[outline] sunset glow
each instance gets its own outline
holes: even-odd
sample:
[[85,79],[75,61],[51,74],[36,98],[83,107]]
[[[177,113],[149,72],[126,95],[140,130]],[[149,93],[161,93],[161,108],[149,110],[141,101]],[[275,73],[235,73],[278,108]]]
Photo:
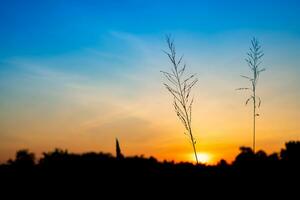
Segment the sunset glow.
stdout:
[[172,104],[173,99],[164,88],[161,70],[169,71],[171,67],[167,56],[162,52],[167,48],[164,35],[171,33],[175,40],[178,55],[183,55],[190,73],[196,73],[199,80],[193,91],[193,133],[197,143],[199,161],[206,164],[217,163],[222,157],[231,163],[239,151],[239,146],[252,146],[252,113],[251,106],[244,106],[248,92],[243,95],[234,89],[249,86],[247,80],[241,79],[240,75],[249,75],[249,69],[245,60],[251,38],[255,35],[259,40],[265,53],[262,65],[267,69],[261,76],[257,93],[263,99],[256,122],[256,147],[270,153],[281,148],[288,140],[300,140],[300,77],[300,21],[299,2],[287,4],[283,1],[272,2],[272,7],[265,1],[257,1],[260,6],[255,13],[249,12],[255,4],[254,2],[218,1],[194,1],[177,4],[172,1],[130,1],[95,1],[92,5],[84,1],[73,3],[66,1],[37,1],[31,5],[26,1],[7,1],[0,6],[0,92],[0,162],[4,162],[13,157],[18,149],[27,148],[40,156],[42,152],[52,150],[57,147],[74,152],[101,151],[115,154],[115,137],[119,140],[124,155],[138,155],[153,156],[161,160],[187,161],[194,162],[195,158],[184,129],[177,117]]
[[[197,157],[200,163],[203,164],[211,164],[211,155],[207,153],[202,152],[198,152],[197,155]],[[195,160],[194,156],[195,157],[194,155],[193,155],[191,160]]]

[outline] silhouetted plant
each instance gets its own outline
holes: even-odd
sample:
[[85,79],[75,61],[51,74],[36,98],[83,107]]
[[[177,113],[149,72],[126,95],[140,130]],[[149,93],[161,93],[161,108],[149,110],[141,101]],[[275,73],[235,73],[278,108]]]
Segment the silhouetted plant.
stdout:
[[255,153],[256,122],[256,117],[260,116],[259,115],[256,110],[260,107],[261,103],[261,99],[256,93],[257,89],[257,85],[259,78],[260,73],[266,70],[264,69],[266,68],[260,68],[261,60],[264,55],[264,54],[260,45],[257,39],[253,38],[251,41],[251,48],[250,46],[249,51],[247,54],[247,58],[245,59],[253,75],[254,76],[250,77],[242,75],[240,76],[250,81],[251,83],[251,87],[239,88],[236,90],[250,90],[251,92],[251,96],[247,99],[245,103],[246,105],[248,104],[251,99],[253,103],[253,152]]
[[175,111],[179,119],[182,123],[186,131],[187,132],[183,132],[188,136],[193,148],[194,153],[197,165],[198,161],[196,149],[196,141],[193,135],[192,128],[192,111],[193,97],[189,96],[193,87],[197,83],[198,79],[194,76],[197,74],[189,75],[191,76],[186,76],[186,64],[182,64],[183,55],[178,59],[174,42],[170,35],[166,35],[166,40],[168,47],[168,51],[164,51],[172,64],[171,72],[161,71],[169,83],[164,83],[166,88],[174,98],[173,103]]

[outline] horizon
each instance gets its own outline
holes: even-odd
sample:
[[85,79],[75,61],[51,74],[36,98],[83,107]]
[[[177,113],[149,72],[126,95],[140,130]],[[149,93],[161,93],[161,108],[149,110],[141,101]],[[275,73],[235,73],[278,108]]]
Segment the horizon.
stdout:
[[[198,158],[199,164],[195,160],[194,153],[191,152],[190,159],[184,160],[174,161],[176,160],[158,159],[153,156],[146,156],[142,154],[138,155],[124,155],[120,146],[118,139],[116,139],[116,151],[115,153],[99,151],[76,152],[72,152],[66,149],[56,148],[49,151],[45,152],[41,155],[37,155],[29,149],[20,149],[16,152],[15,157],[10,159],[4,163],[0,163],[3,166],[8,165],[12,165],[15,163],[21,162],[25,160],[35,165],[40,165],[45,159],[48,160],[49,156],[58,157],[63,156],[60,158],[67,160],[64,154],[70,157],[74,156],[78,156],[83,157],[91,155],[95,155],[113,158],[117,160],[135,159],[150,160],[160,163],[185,164],[191,164],[195,166],[204,166],[208,167],[210,166],[235,165],[242,160],[247,162],[253,162],[255,160],[257,161],[261,159],[267,162],[273,161],[278,162],[286,161],[291,162],[295,157],[297,160],[297,145],[299,148],[300,141],[287,141],[282,148],[275,152],[267,153],[263,150],[259,150],[255,152],[253,152],[252,148],[243,146],[239,148],[239,152],[231,162],[229,162],[225,159],[221,159],[217,162],[210,162],[210,155],[205,153],[198,153]],[[287,158],[286,151],[295,152],[294,156]],[[92,160],[96,161],[95,156]],[[251,156],[246,158],[245,155]],[[252,156],[254,160],[250,160]]]
[[[253,1],[249,2],[229,1],[187,1],[183,3],[152,1],[139,2],[134,0],[122,1],[45,1],[41,2],[32,0],[24,2],[13,0],[0,3],[0,92],[0,164],[14,157],[16,151],[24,148],[34,152],[38,155],[45,151],[50,151],[57,147],[73,152],[102,151],[114,154],[114,147],[115,138],[119,138],[122,150],[125,155],[138,155],[153,156],[160,160],[193,161],[193,150],[172,108],[172,99],[163,86],[164,80],[160,70],[168,71],[171,67],[167,57],[162,51],[167,49],[165,34],[171,34],[174,39],[178,54],[183,54],[189,73],[197,73],[199,81],[194,89],[193,126],[194,135],[197,141],[197,152],[212,165],[223,158],[230,163],[238,153],[241,146],[252,146],[252,123],[251,106],[244,106],[248,93],[235,91],[240,87],[246,87],[248,82],[239,75],[249,75],[250,71],[245,60],[252,37],[258,38],[265,54],[262,65],[267,69],[261,76],[257,92],[262,99],[262,103],[257,121],[257,149],[272,153],[281,149],[287,141],[300,140],[300,92],[299,88],[300,84],[300,1]],[[248,12],[254,8],[256,12]]]

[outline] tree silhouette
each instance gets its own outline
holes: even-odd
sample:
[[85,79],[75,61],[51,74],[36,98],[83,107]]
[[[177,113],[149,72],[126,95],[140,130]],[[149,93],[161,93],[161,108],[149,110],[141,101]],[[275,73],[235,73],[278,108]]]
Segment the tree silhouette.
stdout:
[[116,137],[116,158],[119,159],[123,159],[124,157],[122,153],[121,154],[121,150],[118,139]]
[[300,141],[290,141],[285,144],[285,149],[282,149],[280,153],[282,160],[287,161],[296,162],[300,163]]
[[23,167],[29,167],[34,165],[35,163],[35,154],[30,152],[26,149],[22,149],[24,150],[20,150],[16,152],[16,156],[15,161],[12,162],[18,166]]
[[251,48],[250,46],[249,51],[247,54],[247,58],[245,59],[253,75],[254,76],[250,77],[242,75],[240,76],[250,81],[251,83],[251,87],[238,88],[237,90],[251,90],[251,96],[247,99],[245,103],[247,105],[251,99],[253,103],[253,152],[255,153],[256,132],[256,119],[259,115],[256,110],[260,107],[261,103],[261,98],[256,94],[257,92],[257,85],[259,78],[260,73],[266,70],[264,69],[266,68],[260,68],[261,63],[262,61],[261,60],[264,55],[264,54],[260,45],[257,39],[253,38],[251,41]]
[[255,155],[252,149],[248,147],[240,147],[240,152],[236,157],[234,163],[236,165],[244,165],[255,160]]
[[170,35],[166,35],[166,40],[168,47],[168,51],[164,51],[172,64],[172,68],[170,74],[169,72],[161,71],[169,83],[164,83],[166,89],[170,92],[174,99],[173,104],[175,111],[179,119],[183,123],[184,127],[187,132],[184,132],[185,135],[187,135],[192,145],[196,161],[198,165],[198,161],[196,149],[196,141],[193,135],[192,128],[192,111],[193,97],[189,96],[193,87],[197,83],[198,79],[195,77],[196,73],[187,77],[185,73],[186,69],[186,64],[182,64],[183,55],[178,59],[174,42]]

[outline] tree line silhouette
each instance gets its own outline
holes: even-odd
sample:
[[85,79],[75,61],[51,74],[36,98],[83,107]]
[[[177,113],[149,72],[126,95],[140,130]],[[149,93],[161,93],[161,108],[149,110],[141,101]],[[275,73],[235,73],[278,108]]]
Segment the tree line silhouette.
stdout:
[[0,177],[1,183],[5,183],[5,187],[15,190],[22,188],[37,188],[44,192],[49,192],[49,187],[54,192],[60,192],[67,193],[72,190],[70,194],[74,194],[74,190],[83,191],[89,191],[89,190],[105,192],[113,188],[118,190],[123,189],[126,191],[140,191],[147,192],[149,187],[152,193],[172,191],[176,188],[180,188],[180,191],[188,191],[192,188],[196,191],[201,191],[203,195],[209,191],[227,190],[234,188],[240,191],[248,191],[252,183],[255,184],[255,191],[259,190],[263,190],[267,187],[276,188],[282,190],[299,186],[292,182],[300,180],[300,141],[291,141],[286,143],[284,148],[280,152],[276,153],[268,154],[261,150],[254,153],[251,147],[240,147],[240,152],[235,158],[233,162],[229,163],[222,159],[216,165],[194,164],[188,162],[160,161],[153,157],[135,156],[124,156],[121,152],[119,141],[116,139],[116,155],[100,152],[75,153],[71,153],[66,150],[58,149],[48,152],[44,152],[41,157],[37,161],[35,154],[26,149],[17,151],[14,159],[10,159],[5,163],[0,165]]
[[[255,152],[249,147],[240,147],[240,153],[237,155],[232,163],[228,163],[223,158],[216,164],[212,165],[200,164],[193,164],[188,162],[160,161],[153,157],[135,156],[125,156],[121,153],[121,149],[118,140],[116,142],[116,157],[109,153],[98,152],[100,153],[91,152],[79,154],[71,153],[66,150],[58,149],[48,152],[44,152],[39,160],[36,159],[35,154],[26,149],[17,151],[14,159],[10,159],[5,163],[0,165],[1,176],[11,176],[16,173],[22,174],[23,172],[42,173],[58,173],[63,172],[67,174],[75,170],[78,174],[83,173],[103,173],[106,175],[116,173],[120,175],[136,175],[149,176],[190,175],[192,174],[198,176],[209,175],[208,171],[221,172],[210,174],[216,176],[228,173],[232,175],[252,175],[253,173],[262,172],[266,175],[272,173],[278,169],[290,169],[286,171],[279,171],[278,175],[283,174],[287,174],[296,172],[299,173],[300,161],[300,141],[291,141],[286,143],[284,148],[278,153],[273,153],[269,155],[262,150]],[[89,169],[89,171],[84,170]]]

